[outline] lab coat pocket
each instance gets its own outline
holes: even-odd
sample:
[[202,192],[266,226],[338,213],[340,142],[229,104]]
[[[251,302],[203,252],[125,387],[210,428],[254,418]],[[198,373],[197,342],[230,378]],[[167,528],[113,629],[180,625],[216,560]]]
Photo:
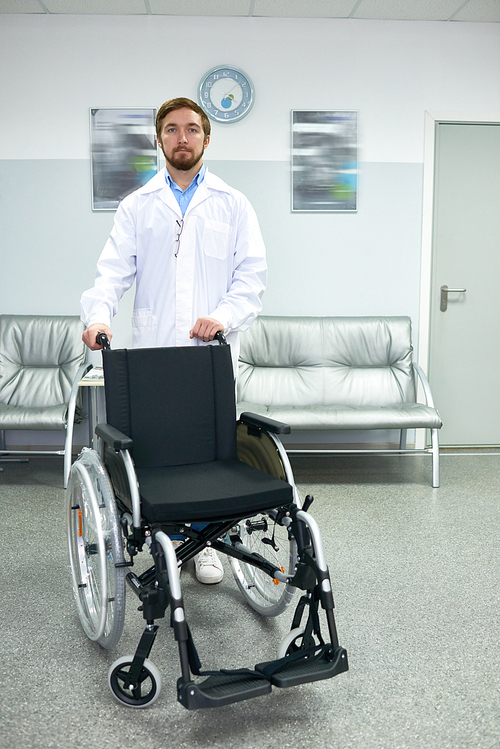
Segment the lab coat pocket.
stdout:
[[203,235],[203,249],[205,254],[211,257],[221,259],[225,259],[229,253],[229,245],[231,226],[221,222],[209,219],[205,219]]
[[149,308],[135,309],[132,316],[133,342],[133,347],[138,348],[151,347],[156,345],[157,329],[157,320]]

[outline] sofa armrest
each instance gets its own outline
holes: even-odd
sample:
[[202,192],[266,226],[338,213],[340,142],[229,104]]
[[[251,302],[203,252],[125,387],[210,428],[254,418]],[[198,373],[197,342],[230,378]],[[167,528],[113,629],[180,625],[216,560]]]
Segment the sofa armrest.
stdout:
[[433,398],[431,391],[429,382],[425,373],[419,364],[413,363],[414,370],[417,374],[422,386],[426,403],[430,408],[435,408]]
[[105,443],[116,451],[123,450],[129,450],[133,445],[133,440],[129,437],[115,428],[107,424],[98,424],[95,429],[95,433],[104,440]]
[[264,416],[248,412],[243,412],[240,416],[239,421],[248,426],[264,429],[275,434],[288,434],[292,431],[290,425]]

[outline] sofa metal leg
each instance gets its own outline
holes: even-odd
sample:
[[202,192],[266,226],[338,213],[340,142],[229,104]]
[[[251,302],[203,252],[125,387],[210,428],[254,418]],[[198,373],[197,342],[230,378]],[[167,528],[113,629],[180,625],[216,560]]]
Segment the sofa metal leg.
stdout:
[[433,488],[438,488],[440,485],[440,467],[439,462],[440,458],[439,449],[439,444],[438,429],[431,429],[432,454],[433,458],[433,467],[432,484]]

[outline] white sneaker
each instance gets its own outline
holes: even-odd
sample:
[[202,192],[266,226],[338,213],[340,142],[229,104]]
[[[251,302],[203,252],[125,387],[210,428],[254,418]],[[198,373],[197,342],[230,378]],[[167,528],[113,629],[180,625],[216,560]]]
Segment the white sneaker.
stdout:
[[205,549],[194,557],[196,578],[197,578],[199,582],[206,584],[213,584],[218,583],[223,579],[224,571],[221,561],[214,549],[210,547],[206,547]]

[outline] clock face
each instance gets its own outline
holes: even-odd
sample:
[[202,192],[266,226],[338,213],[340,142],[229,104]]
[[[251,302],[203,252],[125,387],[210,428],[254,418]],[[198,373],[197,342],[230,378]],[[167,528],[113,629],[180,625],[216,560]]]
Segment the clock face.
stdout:
[[200,104],[212,120],[223,123],[237,122],[247,115],[253,104],[254,98],[254,90],[250,78],[239,69],[228,66],[219,66],[209,71],[203,78],[199,87],[198,97]]

